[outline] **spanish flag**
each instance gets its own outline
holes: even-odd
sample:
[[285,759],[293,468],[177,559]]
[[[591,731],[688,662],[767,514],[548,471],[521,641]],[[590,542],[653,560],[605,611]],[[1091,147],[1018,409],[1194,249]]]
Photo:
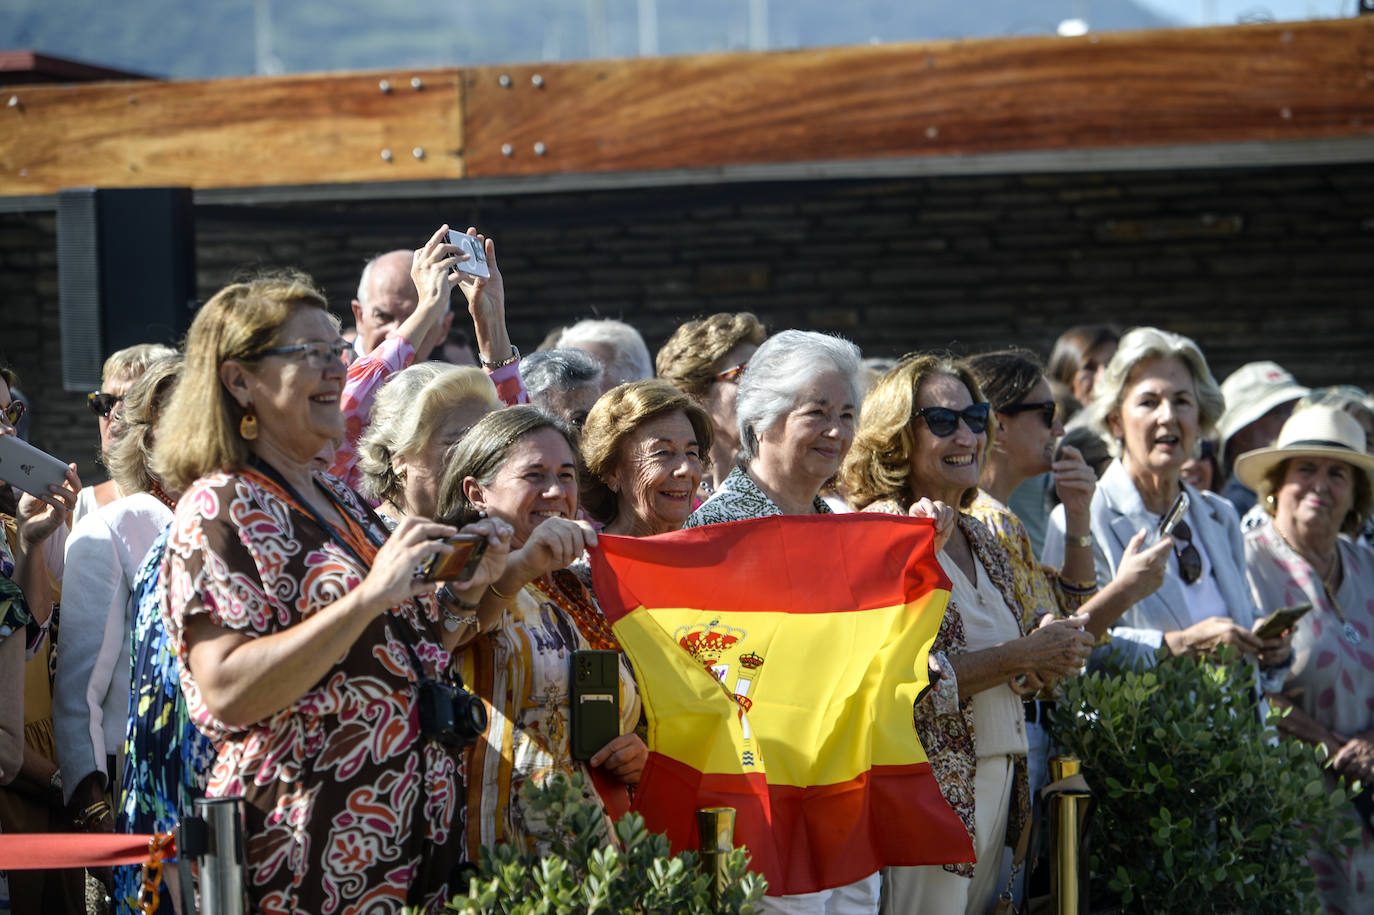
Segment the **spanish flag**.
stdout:
[[636,673],[647,716],[649,756],[634,803],[651,830],[666,833],[676,851],[696,848],[695,810],[724,805],[736,809],[735,845],[747,846],[772,895],[801,894],[846,885],[889,865],[945,864],[974,860],[966,830],[942,796],[913,726],[912,706],[929,687],[927,657],[948,603],[950,585],[934,555],[931,521],[857,513],[839,516],[779,516],[703,527],[647,538],[601,536],[591,555],[595,593]]

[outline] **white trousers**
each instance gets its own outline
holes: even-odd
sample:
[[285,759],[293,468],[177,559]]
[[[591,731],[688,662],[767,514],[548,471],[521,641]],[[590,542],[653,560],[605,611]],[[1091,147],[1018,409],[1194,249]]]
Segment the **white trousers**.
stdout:
[[948,872],[939,866],[893,867],[884,870],[882,915],[984,915],[994,907],[1001,885],[1006,830],[1010,808],[1013,771],[1012,758],[1006,755],[978,759],[975,780],[975,850],[977,861],[973,880]]
[[881,881],[880,874],[876,872],[867,877],[845,886],[812,893],[780,896],[766,896],[762,901],[761,911],[767,915],[875,915],[878,910]]

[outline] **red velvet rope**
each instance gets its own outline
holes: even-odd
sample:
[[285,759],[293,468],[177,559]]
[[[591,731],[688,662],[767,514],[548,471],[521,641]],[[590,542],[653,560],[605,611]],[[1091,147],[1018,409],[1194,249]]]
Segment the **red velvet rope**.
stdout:
[[[28,870],[94,867],[146,863],[149,859],[150,842],[154,835],[41,833],[35,834],[12,833],[0,835],[0,859],[7,870]],[[175,859],[175,847],[170,841],[162,856],[163,860]]]

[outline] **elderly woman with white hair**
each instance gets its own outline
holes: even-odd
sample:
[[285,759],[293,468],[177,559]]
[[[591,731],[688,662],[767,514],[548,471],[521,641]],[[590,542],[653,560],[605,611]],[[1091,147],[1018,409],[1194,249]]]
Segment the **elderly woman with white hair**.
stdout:
[[[837,474],[853,440],[861,396],[859,385],[860,351],[851,342],[820,333],[786,330],[765,341],[751,357],[739,383],[736,410],[741,445],[738,463],[710,498],[695,510],[685,523],[685,528],[778,515],[825,514],[832,511],[819,494],[822,487]],[[881,879],[876,873],[852,884],[802,896],[768,897],[764,911],[877,912]]]
[[653,363],[642,335],[630,324],[615,319],[587,319],[578,322],[564,330],[556,342],[557,348],[574,348],[588,352],[602,364],[604,371],[602,388],[603,392],[623,383],[645,380],[654,377]]
[[434,518],[445,467],[446,454],[480,418],[503,406],[489,375],[474,367],[459,367],[429,361],[402,370],[378,391],[371,422],[359,445],[360,492],[377,503],[378,516],[392,531],[406,515]]
[[[1089,415],[1094,426],[1108,437],[1115,458],[1099,481],[1091,505],[1091,534],[1073,540],[1093,547],[1099,586],[1112,580],[1123,561],[1141,547],[1142,532],[1154,531],[1181,493],[1188,495],[1190,505],[1182,521],[1173,529],[1174,553],[1160,588],[1128,609],[1112,631],[1111,650],[1123,653],[1128,661],[1151,664],[1161,646],[1173,655],[1198,655],[1228,644],[1260,661],[1266,688],[1280,685],[1290,649],[1286,638],[1262,639],[1252,631],[1258,614],[1246,577],[1244,546],[1237,513],[1224,498],[1188,486],[1181,478],[1182,467],[1195,452],[1200,436],[1212,431],[1224,407],[1223,397],[1199,347],[1188,337],[1149,327],[1128,331],[1095,388]],[[1066,547],[1065,517],[1062,505],[1052,514],[1042,559],[1058,568]]]

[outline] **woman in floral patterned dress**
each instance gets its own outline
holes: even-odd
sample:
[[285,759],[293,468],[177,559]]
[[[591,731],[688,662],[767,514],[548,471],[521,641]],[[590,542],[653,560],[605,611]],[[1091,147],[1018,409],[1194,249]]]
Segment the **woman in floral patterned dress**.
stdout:
[[[1374,552],[1353,539],[1374,507],[1374,458],[1367,454],[1364,430],[1351,415],[1329,406],[1315,406],[1295,412],[1282,428],[1276,446],[1240,455],[1234,470],[1242,482],[1256,491],[1259,503],[1273,520],[1246,533],[1245,546],[1248,575],[1257,605],[1265,612],[1301,603],[1312,603],[1314,609],[1297,622],[1292,639],[1292,663],[1281,695],[1271,694],[1271,702],[1291,709],[1278,728],[1289,736],[1329,748],[1332,772],[1369,784],[1374,780]],[[1314,849],[1308,854],[1326,912],[1339,915],[1370,911],[1374,895],[1374,839],[1368,821],[1363,821],[1360,845],[1337,857]],[[1358,819],[1353,804],[1346,815]]]
[[[417,711],[420,678],[449,679],[452,652],[472,634],[472,600],[504,566],[510,529],[488,520],[468,528],[489,538],[487,558],[470,581],[452,585],[461,614],[434,604],[434,585],[415,574],[419,562],[452,549],[440,539],[456,532],[451,527],[408,516],[391,536],[355,493],[333,477],[311,471],[312,459],[344,433],[338,398],[345,378],[344,343],[319,291],[299,273],[228,285],[204,305],[189,330],[184,372],[167,408],[154,453],[153,468],[169,490],[182,491],[163,560],[159,595],[191,718],[218,746],[206,795],[245,798],[247,887],[250,904],[258,912],[393,912],[408,904],[434,910],[460,886],[463,753],[422,732]],[[434,253],[431,269],[452,271],[455,261]]]

